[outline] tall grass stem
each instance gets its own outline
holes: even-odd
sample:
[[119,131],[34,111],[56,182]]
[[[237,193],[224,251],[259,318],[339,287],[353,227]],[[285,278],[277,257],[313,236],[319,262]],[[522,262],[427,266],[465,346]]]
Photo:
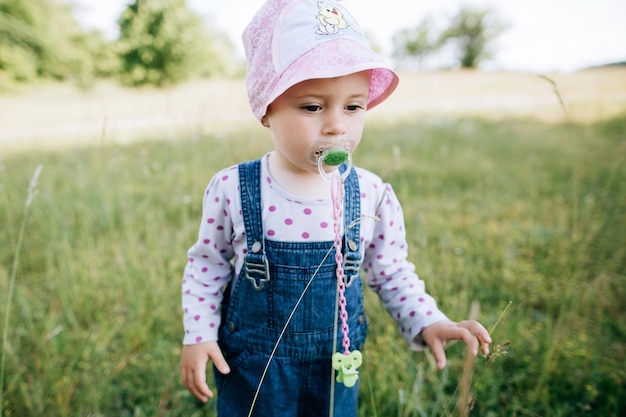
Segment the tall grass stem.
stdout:
[[22,218],[19,231],[18,238],[15,249],[7,296],[2,339],[2,353],[0,363],[0,416],[4,416],[4,384],[5,370],[8,340],[8,336],[10,321],[10,316],[12,301],[19,264],[19,257],[23,241],[29,209],[38,192],[38,184],[43,165],[39,164],[36,168],[29,185],[27,197],[25,201]]

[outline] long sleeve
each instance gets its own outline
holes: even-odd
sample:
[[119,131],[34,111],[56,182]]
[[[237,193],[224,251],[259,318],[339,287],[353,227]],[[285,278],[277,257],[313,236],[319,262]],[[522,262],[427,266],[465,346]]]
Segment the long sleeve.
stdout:
[[217,340],[218,329],[220,324],[220,307],[222,299],[222,289],[233,277],[234,269],[231,260],[234,256],[233,243],[233,231],[232,216],[230,212],[230,200],[226,197],[222,188],[222,182],[228,179],[224,171],[212,179],[207,188],[204,196],[201,222],[197,241],[188,251],[188,260],[184,272],[182,287],[183,324],[185,332],[183,344],[193,344]]
[[424,283],[415,272],[415,266],[408,259],[408,247],[406,239],[405,225],[401,206],[391,186],[383,183],[384,191],[378,209],[371,242],[365,251],[364,268],[367,275],[367,283],[378,295],[389,313],[396,322],[402,335],[413,350],[420,350],[426,347],[421,335],[421,331],[433,323],[449,319],[437,307],[435,300],[426,292]]

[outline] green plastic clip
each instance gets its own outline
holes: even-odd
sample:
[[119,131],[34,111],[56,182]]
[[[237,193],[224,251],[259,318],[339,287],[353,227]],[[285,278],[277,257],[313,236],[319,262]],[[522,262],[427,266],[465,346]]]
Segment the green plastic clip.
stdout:
[[334,353],[332,359],[332,366],[337,372],[337,376],[336,380],[338,383],[342,383],[349,388],[354,386],[358,379],[358,369],[362,363],[362,355],[359,350],[355,350],[350,353],[346,355],[346,354],[339,352]]

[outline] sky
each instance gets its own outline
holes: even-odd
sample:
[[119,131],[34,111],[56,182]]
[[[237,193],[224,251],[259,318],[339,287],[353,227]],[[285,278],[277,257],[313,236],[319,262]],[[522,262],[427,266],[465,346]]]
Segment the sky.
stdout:
[[[497,40],[494,58],[483,67],[490,70],[525,71],[540,73],[571,72],[591,66],[626,60],[626,0],[388,0],[344,0],[343,4],[350,10],[363,29],[387,56],[391,51],[391,38],[398,30],[416,26],[426,16],[441,20],[454,14],[462,5],[488,7],[493,10],[498,19],[506,23],[509,27]],[[187,0],[190,9],[202,16],[209,25],[228,34],[236,46],[238,54],[243,54],[240,39],[241,32],[264,0],[232,0],[228,2],[217,0]],[[85,28],[99,29],[112,39],[117,35],[116,20],[130,0],[67,0],[77,5],[76,17]]]

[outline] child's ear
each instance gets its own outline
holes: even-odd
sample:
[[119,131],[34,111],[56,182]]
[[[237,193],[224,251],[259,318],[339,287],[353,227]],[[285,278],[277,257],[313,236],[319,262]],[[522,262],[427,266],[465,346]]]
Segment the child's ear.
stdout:
[[269,122],[266,116],[263,116],[261,120],[262,125],[268,128],[270,127]]

